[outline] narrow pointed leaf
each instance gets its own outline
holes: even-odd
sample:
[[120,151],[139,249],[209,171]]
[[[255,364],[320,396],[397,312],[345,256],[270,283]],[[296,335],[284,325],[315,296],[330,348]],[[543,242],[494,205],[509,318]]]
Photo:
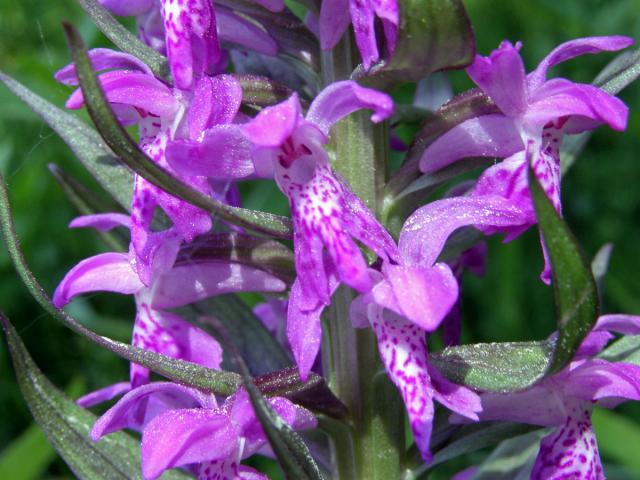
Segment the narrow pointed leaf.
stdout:
[[608,270],[610,258],[613,250],[613,244],[607,243],[600,248],[594,257],[591,263],[591,269],[600,297],[603,295],[603,289],[604,279]]
[[130,209],[133,186],[133,175],[130,170],[126,168],[106,145],[98,133],[75,116],[57,107],[36,94],[14,79],[0,71],[0,80],[19,98],[23,101],[35,112],[61,137],[87,169],[107,192],[125,209]]
[[290,219],[264,212],[254,211],[230,206],[205,195],[188,185],[178,180],[147,157],[119,123],[105,98],[88,58],[86,48],[77,30],[72,25],[65,23],[64,26],[67,39],[78,74],[88,111],[96,127],[110,147],[125,164],[148,181],[169,193],[194,205],[237,225],[268,235],[284,238],[291,238],[292,228]]
[[[462,2],[458,0],[399,0],[400,22],[397,44],[390,60],[372,68],[362,79],[366,83],[379,88],[387,88],[407,82],[417,81],[436,71],[453,68],[463,68],[471,62],[475,53],[475,42],[471,26]],[[356,75],[363,75],[364,72],[357,71]]]
[[452,382],[467,386],[475,390],[489,392],[507,392],[520,390],[529,387],[542,378],[549,367],[553,350],[553,342],[518,342],[473,344],[449,347],[440,352],[432,354],[430,358],[435,366]]
[[196,364],[184,361],[139,348],[98,335],[81,324],[65,312],[56,308],[52,303],[50,298],[30,270],[22,254],[11,215],[6,186],[0,175],[0,229],[10,257],[19,275],[30,293],[46,312],[75,332],[87,338],[98,345],[132,362],[142,365],[157,373],[177,382],[210,391],[222,395],[229,395],[236,390],[241,380],[236,373],[213,370]]
[[[260,392],[250,375],[247,366],[237,350],[231,348],[231,357],[237,370],[241,372],[244,387],[248,393],[256,415],[266,435],[286,478],[298,480],[322,480],[323,478],[319,468],[312,456],[310,451],[302,439],[271,407]],[[227,333],[223,329],[221,333],[224,344],[231,344]]]
[[537,180],[530,166],[529,169],[529,185],[536,212],[540,230],[551,262],[553,277],[553,286],[558,328],[558,336],[549,373],[557,372],[570,362],[585,337],[593,327],[598,317],[599,305],[596,285],[589,264],[586,260],[574,236],[558,214]]
[[170,81],[170,72],[167,59],[144,43],[122,25],[101,5],[95,0],[77,0],[80,5],[92,20],[99,30],[121,50],[130,54],[136,57],[145,63],[149,67],[156,77]]
[[640,335],[626,335],[609,345],[606,349],[601,352],[597,357],[613,362],[622,362],[640,365]]
[[[89,437],[89,432],[96,420],[96,416],[80,407],[52,384],[41,372],[33,361],[11,323],[4,315],[0,313],[0,319],[21,391],[36,421],[52,444],[79,479],[123,479],[140,478],[139,442],[123,432],[118,432],[97,443],[92,442]],[[175,471],[166,478],[188,478],[185,474]]]

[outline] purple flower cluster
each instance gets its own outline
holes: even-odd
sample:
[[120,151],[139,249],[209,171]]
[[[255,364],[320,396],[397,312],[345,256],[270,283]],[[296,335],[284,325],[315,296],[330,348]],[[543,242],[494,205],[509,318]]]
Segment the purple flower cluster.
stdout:
[[[53,298],[60,308],[82,293],[105,291],[133,295],[137,310],[132,336],[132,345],[219,370],[223,349],[213,337],[169,310],[221,294],[236,292],[289,293],[287,301],[275,300],[255,308],[276,337],[289,348],[304,381],[318,358],[323,334],[321,316],[340,284],[358,292],[350,311],[352,327],[373,329],[385,372],[401,393],[418,450],[428,463],[435,401],[455,413],[451,421],[510,420],[555,428],[542,442],[532,478],[604,478],[589,417],[594,403],[609,407],[626,400],[640,400],[640,370],[636,365],[608,362],[595,357],[614,332],[640,334],[638,317],[603,316],[570,366],[525,391],[508,394],[481,393],[451,382],[431,363],[426,340],[436,330],[444,328],[447,344],[459,341],[458,309],[461,269],[476,269],[484,262],[484,250],[477,246],[448,262],[438,261],[449,236],[460,227],[471,226],[485,234],[502,233],[509,242],[537,222],[527,180],[527,159],[553,205],[561,213],[559,148],[564,136],[590,130],[603,123],[618,131],[626,128],[627,108],[621,101],[597,87],[546,76],[550,67],[582,54],[621,50],[633,42],[625,37],[595,37],[569,41],[555,49],[528,75],[519,54],[520,46],[505,41],[489,57],[477,56],[466,72],[498,110],[460,123],[433,142],[422,154],[419,169],[430,174],[463,158],[481,156],[503,158],[457,194],[419,207],[406,220],[396,241],[337,171],[327,148],[334,124],[359,109],[369,109],[374,124],[389,119],[395,109],[390,95],[346,80],[330,83],[306,106],[295,92],[285,101],[254,112],[243,109],[241,83],[226,71],[229,56],[222,44],[273,56],[279,52],[279,40],[260,24],[260,17],[202,0],[101,0],[102,4],[116,15],[135,16],[141,40],[168,58],[174,84],[156,78],[146,65],[130,55],[106,49],[94,49],[89,54],[107,99],[122,125],[138,127],[140,148],[158,165],[203,194],[234,206],[241,206],[239,181],[271,178],[288,200],[293,224],[295,280],[290,286],[270,272],[233,258],[191,258],[187,246],[213,241],[210,232],[239,228],[221,223],[215,226],[209,213],[179,199],[136,174],[130,214],[97,214],[77,218],[69,226],[130,230],[129,252],[103,253],[80,262],[63,278]],[[90,436],[95,440],[125,427],[142,433],[142,470],[145,479],[157,478],[168,468],[183,467],[202,479],[267,478],[239,461],[257,452],[270,454],[266,437],[243,388],[225,399],[174,383],[150,382],[149,370],[132,363],[129,380],[84,396],[78,403],[87,407],[124,395],[97,422]],[[321,49],[332,50],[351,22],[365,69],[393,54],[399,32],[399,6],[396,0],[324,0],[313,24],[317,22]],[[314,414],[282,397],[269,397],[270,406],[295,430],[316,427]],[[55,74],[58,82],[78,86],[75,67],[71,64]],[[255,8],[276,13],[284,8],[282,0],[255,0]],[[85,101],[79,87],[67,100],[67,108],[80,109]],[[541,277],[551,282],[549,261]],[[364,249],[378,258],[369,263]]]

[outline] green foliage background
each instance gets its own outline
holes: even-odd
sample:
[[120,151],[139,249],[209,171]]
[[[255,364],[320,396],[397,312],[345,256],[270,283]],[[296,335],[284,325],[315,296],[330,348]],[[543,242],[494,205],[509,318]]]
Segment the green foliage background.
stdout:
[[[603,311],[640,314],[640,185],[640,84],[635,83],[619,96],[630,106],[629,126],[625,134],[599,129],[563,183],[563,208],[567,221],[590,257],[607,241],[616,245],[605,285]],[[43,285],[50,293],[68,269],[81,259],[105,250],[97,237],[90,231],[70,231],[65,227],[75,214],[46,167],[51,162],[95,186],[60,139],[34,114],[4,88],[0,86],[0,171],[9,183],[17,226],[28,261]],[[532,230],[516,241],[502,246],[497,238],[490,241],[487,274],[482,280],[468,275],[463,282],[464,342],[542,339],[554,329],[553,293],[537,279],[542,263],[536,231]],[[523,41],[522,53],[529,70],[558,43],[580,36],[623,34],[640,39],[640,0],[473,0],[466,3],[476,34],[479,52],[486,55],[503,39]],[[58,105],[62,105],[70,90],[54,82],[52,74],[69,61],[60,25],[62,18],[77,23],[90,46],[108,45],[73,1],[53,2],[25,0],[0,3],[0,68]],[[21,285],[4,250],[0,248],[0,307],[12,320],[39,366],[51,380],[76,395],[126,378],[126,363],[78,338],[43,314]],[[0,343],[0,478],[24,479],[47,478],[72,478],[70,474],[32,424],[31,417],[18,391],[5,346]],[[626,404],[615,412],[596,413],[595,422],[609,478],[640,478],[640,461],[636,453],[640,431],[640,407]],[[134,312],[131,300],[113,295],[96,295],[73,302],[74,313],[99,333],[127,341]],[[583,57],[555,68],[553,74],[588,83],[613,55]],[[450,478],[452,473],[480,457],[474,456],[435,471],[432,478]],[[261,188],[251,192],[254,206],[271,203],[270,194]],[[449,74],[457,91],[472,86],[461,71]]]

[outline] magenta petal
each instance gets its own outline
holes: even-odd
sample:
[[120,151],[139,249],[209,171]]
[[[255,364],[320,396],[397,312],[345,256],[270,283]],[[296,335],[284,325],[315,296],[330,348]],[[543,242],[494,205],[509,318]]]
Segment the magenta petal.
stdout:
[[505,115],[512,118],[517,117],[524,113],[527,107],[527,97],[524,65],[518,51],[519,45],[513,46],[509,41],[503,41],[498,48],[491,53],[489,57],[484,57],[477,55],[473,64],[467,68],[467,72],[473,80],[486,94],[490,96]]
[[321,6],[319,18],[319,29],[320,45],[323,50],[327,50],[331,49],[337,44],[344,34],[351,21],[349,10],[349,0],[323,0]]
[[253,120],[242,127],[245,134],[255,145],[263,147],[280,147],[291,135],[301,119],[300,109],[301,109],[297,93],[294,93],[289,99],[274,106],[264,108]]
[[572,410],[570,415],[562,425],[542,440],[537,458],[530,479],[533,480],[568,479],[585,480],[605,480],[595,436],[590,419],[590,407],[585,409],[577,404]]
[[272,56],[278,54],[278,46],[276,42],[269,34],[269,33],[252,22],[223,7],[217,7],[216,13],[219,35],[222,40],[241,46],[259,53]]
[[474,118],[461,123],[441,136],[424,151],[420,160],[420,171],[427,173],[438,170],[462,158],[479,156],[504,158],[512,155],[518,151],[525,148],[517,129],[512,119],[500,114],[492,114]]
[[181,409],[168,411],[153,419],[146,427],[143,432],[141,447],[142,471],[145,480],[150,480],[159,477],[166,469],[206,461],[225,459],[236,450],[239,434],[226,416],[209,409]]
[[125,395],[96,421],[89,435],[95,442],[105,435],[126,428],[138,429],[146,424],[151,418],[146,411],[147,399],[153,396],[165,404],[165,408],[193,408],[201,405],[200,394],[197,390],[173,383],[167,382],[156,382],[136,388]]
[[189,139],[194,140],[200,140],[205,131],[213,125],[232,123],[239,111],[242,98],[242,89],[238,81],[230,75],[218,75],[213,77],[204,77],[197,82],[190,107],[187,115],[189,130]]
[[380,57],[378,49],[375,27],[375,18],[373,1],[349,1],[352,25],[356,42],[362,58],[364,69],[368,70]]
[[93,228],[101,232],[105,232],[117,227],[121,227],[130,228],[131,224],[131,220],[129,215],[117,213],[104,213],[102,214],[94,214],[77,217],[70,222],[69,228]]
[[[592,85],[577,84],[564,79],[552,79],[544,84],[537,90],[525,115],[525,122],[529,125],[534,125],[541,128],[549,123],[566,116],[579,116],[591,121],[584,128],[590,129],[594,127],[594,122],[608,124],[612,129],[621,131],[625,129],[627,123],[628,109],[622,101],[615,97]],[[578,133],[583,130],[575,127],[571,133]]]
[[376,0],[374,3],[375,12],[377,17],[381,19],[385,36],[387,50],[389,54],[393,54],[397,41],[399,22],[399,4],[398,0]]
[[99,0],[99,3],[116,16],[137,16],[144,13],[153,7],[154,3],[154,0]]
[[466,387],[454,384],[448,381],[439,371],[429,364],[428,369],[434,391],[433,393],[435,400],[442,404],[448,409],[472,420],[479,421],[478,415],[482,410],[481,398],[478,394]]
[[245,178],[253,174],[255,170],[251,155],[251,145],[238,125],[228,124],[214,126],[207,130],[201,142],[195,142],[187,140],[170,141],[167,145],[165,153],[167,162],[176,172],[187,175],[205,176],[221,180]]
[[599,53],[605,51],[617,51],[626,48],[635,42],[632,38],[621,36],[605,36],[601,37],[589,37],[572,40],[559,45],[542,60],[534,72],[528,75],[529,88],[534,89],[543,84],[546,78],[548,69],[555,65],[580,55]]
[[104,402],[129,392],[131,389],[131,384],[128,382],[120,382],[89,393],[84,395],[77,400],[76,404],[84,408],[89,408],[93,406]]
[[640,316],[619,314],[613,314],[609,315],[604,315],[599,317],[593,330],[604,330],[619,333],[626,335],[640,335]]
[[447,264],[439,263],[429,268],[423,268],[396,266],[387,266],[384,270],[386,278],[391,285],[401,311],[396,313],[401,314],[426,331],[431,332],[437,328],[456,301],[458,296],[458,283]]
[[327,136],[332,125],[344,117],[360,109],[370,109],[374,111],[370,119],[376,123],[390,117],[393,113],[393,100],[386,94],[372,89],[359,86],[356,82],[347,80],[333,83],[322,90],[310,105],[306,118]]
[[321,304],[317,306],[312,310],[302,310],[300,306],[304,304],[302,297],[302,291],[299,280],[296,280],[292,286],[289,300],[287,316],[287,336],[290,345],[300,373],[300,377],[305,381],[317,356],[320,346],[321,334],[322,336],[320,315],[325,306]]
[[68,303],[74,297],[83,293],[99,291],[107,291],[125,294],[134,294],[144,287],[135,272],[131,268],[127,254],[121,253],[103,253],[83,260],[70,270],[57,287],[53,297],[53,302],[56,307],[60,308]]
[[[129,105],[158,116],[172,116],[178,107],[178,103],[170,89],[154,77],[147,74],[123,71],[111,71],[98,76],[108,101],[112,103]],[[66,107],[70,109],[81,108],[84,102],[82,91],[78,88],[67,101]]]
[[405,223],[400,234],[399,247],[403,257],[418,266],[432,266],[440,254],[449,235],[461,227],[471,225],[496,226],[501,227],[516,226],[522,224],[523,212],[510,201],[499,196],[488,195],[475,197],[456,197],[433,202],[419,209],[410,216]]
[[640,400],[640,366],[621,362],[610,362],[598,359],[586,361],[570,372],[567,378],[565,388],[568,393],[587,401],[595,401],[609,399],[616,401],[631,400]]
[[[96,48],[88,51],[87,53],[96,72],[100,72],[104,70],[138,70],[149,75],[153,75],[149,67],[135,56],[126,53],[105,48]],[[78,85],[79,83],[74,63],[72,63],[59,70],[54,76],[57,81],[66,85]]]
[[279,279],[261,270],[237,263],[208,261],[176,265],[168,274],[159,278],[153,289],[153,298],[152,305],[156,308],[170,308],[184,305],[198,301],[211,296],[240,291],[255,291],[259,292],[272,291],[283,291],[287,286]]

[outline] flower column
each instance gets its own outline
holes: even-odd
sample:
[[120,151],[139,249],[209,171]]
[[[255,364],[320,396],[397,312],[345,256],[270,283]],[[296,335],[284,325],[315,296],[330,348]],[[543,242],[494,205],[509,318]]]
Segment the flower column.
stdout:
[[[379,479],[400,478],[404,451],[404,413],[401,399],[393,385],[385,374],[379,358],[375,335],[371,329],[354,329],[349,318],[349,308],[354,296],[354,291],[342,285],[334,295],[324,323],[326,330],[322,347],[323,367],[332,388],[351,410],[353,417],[353,439],[341,432],[334,434],[334,459],[340,478],[356,478]],[[385,181],[388,152],[388,121],[373,124],[365,111],[357,111],[334,126],[328,150],[333,168],[346,179],[355,194],[378,216]],[[335,81],[348,79],[358,62],[352,36],[348,34],[331,50],[323,51],[322,68],[323,81],[327,85]],[[346,454],[352,447],[354,451],[353,457]]]

